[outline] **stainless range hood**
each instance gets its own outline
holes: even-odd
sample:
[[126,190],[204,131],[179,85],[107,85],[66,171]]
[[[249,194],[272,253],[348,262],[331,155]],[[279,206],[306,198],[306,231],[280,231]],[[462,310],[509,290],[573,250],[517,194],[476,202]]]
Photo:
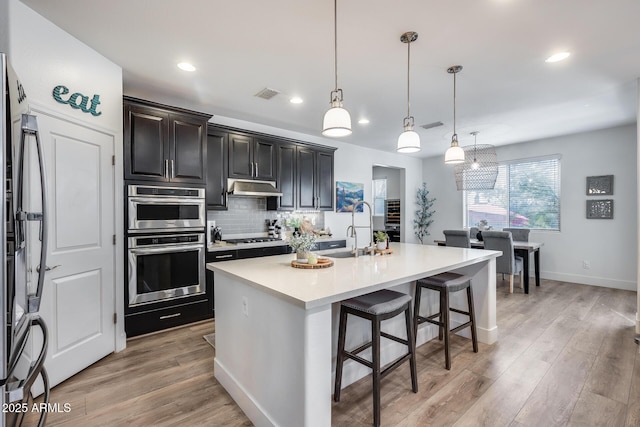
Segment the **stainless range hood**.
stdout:
[[234,179],[228,178],[228,191],[229,195],[240,196],[263,197],[273,197],[271,196],[279,197],[283,195],[276,187],[276,183],[273,181],[262,181],[252,180]]

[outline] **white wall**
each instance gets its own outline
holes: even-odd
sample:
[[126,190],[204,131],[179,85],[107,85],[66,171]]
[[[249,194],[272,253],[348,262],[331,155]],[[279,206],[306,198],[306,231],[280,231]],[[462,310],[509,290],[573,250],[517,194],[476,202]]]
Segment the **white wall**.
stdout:
[[[422,163],[421,159],[393,153],[376,150],[345,143],[337,139],[332,139],[299,133],[254,123],[218,116],[214,116],[209,122],[223,125],[275,135],[312,143],[339,148],[335,153],[334,164],[335,170],[334,175],[335,181],[346,181],[364,184],[364,199],[372,204],[372,181],[373,165],[383,164],[390,167],[404,169],[405,178],[406,188],[400,188],[400,194],[405,212],[412,212],[416,209],[415,200],[415,193],[422,181]],[[346,213],[326,212],[324,224],[331,229],[334,237],[346,237],[346,229],[351,223],[351,214]],[[404,215],[402,227],[403,241],[410,243],[418,243],[414,235],[411,215]],[[368,213],[365,208],[364,213],[355,214],[356,225],[366,225],[368,221]],[[359,241],[357,245],[362,246],[368,242]],[[352,240],[348,239],[347,245],[351,246]]]
[[[8,10],[9,60],[24,86],[30,105],[37,105],[39,109],[50,112],[63,120],[67,119],[113,136],[116,159],[115,171],[122,171],[122,69],[78,40],[48,21],[18,0],[7,0]],[[96,110],[103,114],[96,116],[57,102],[52,98],[52,89],[58,85],[64,85],[70,90],[69,95],[77,91],[92,98],[94,94],[100,95],[100,104]],[[116,311],[120,319],[124,319],[124,295],[123,244],[122,239],[118,239],[115,257],[116,262],[114,266],[116,281]],[[121,235],[123,230],[122,181],[122,173],[116,173],[114,183],[115,193],[113,205],[104,208],[115,210],[115,228]],[[124,332],[124,322],[118,322],[116,349],[124,348],[126,340]]]
[[[637,296],[636,328],[635,329],[637,335],[640,335],[640,251],[637,251],[636,256],[636,262]],[[640,174],[636,172],[636,181],[637,185],[636,192],[636,203],[637,217],[636,226],[637,224],[636,236],[637,248],[640,241],[640,210],[638,206],[638,202],[640,199]],[[636,126],[636,147],[640,147],[640,77],[637,81],[638,94],[637,99],[638,104]],[[637,149],[636,166],[637,171],[640,171],[640,150]]]
[[8,55],[9,43],[9,6],[7,0],[0,0],[0,52],[7,53]]
[[[636,125],[629,125],[608,129],[497,147],[498,160],[503,161],[557,154],[561,154],[561,232],[545,231],[531,231],[530,240],[544,243],[541,253],[541,277],[550,279],[631,290],[636,290],[637,226]],[[437,198],[431,234],[433,238],[442,238],[442,229],[463,228],[462,193],[457,191],[451,167],[444,165],[442,156],[423,160],[424,179],[433,196]],[[586,176],[614,175],[614,220],[586,220]],[[583,269],[583,261],[589,261],[591,269]]]

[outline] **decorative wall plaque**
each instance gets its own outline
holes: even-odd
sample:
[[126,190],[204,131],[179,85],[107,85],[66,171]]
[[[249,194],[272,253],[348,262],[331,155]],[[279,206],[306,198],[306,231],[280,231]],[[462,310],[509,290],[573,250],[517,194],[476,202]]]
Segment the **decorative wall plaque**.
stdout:
[[607,175],[603,176],[591,176],[587,177],[586,194],[590,196],[599,195],[613,195],[613,175]]
[[587,219],[613,219],[613,199],[605,199],[603,200],[587,200],[586,211],[586,215]]
[[63,99],[61,95],[67,95],[70,91],[65,85],[58,85],[53,89],[52,94],[55,101],[62,104],[67,104],[74,109],[79,109],[84,112],[92,114],[94,116],[99,116],[103,113],[95,110],[100,103],[99,94],[94,94],[90,101],[88,96],[77,92],[70,95],[68,99]]

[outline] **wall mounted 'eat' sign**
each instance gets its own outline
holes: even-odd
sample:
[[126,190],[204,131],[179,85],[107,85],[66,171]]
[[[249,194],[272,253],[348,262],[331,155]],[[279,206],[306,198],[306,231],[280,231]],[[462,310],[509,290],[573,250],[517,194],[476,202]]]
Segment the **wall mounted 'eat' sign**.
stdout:
[[61,97],[69,93],[69,89],[63,85],[58,85],[53,90],[52,94],[54,99],[61,104],[67,104],[75,109],[79,109],[86,113],[90,113],[94,116],[98,116],[102,114],[102,112],[97,112],[95,108],[100,104],[99,95],[95,94],[91,100],[89,106],[89,97],[80,93],[74,93],[66,100]]

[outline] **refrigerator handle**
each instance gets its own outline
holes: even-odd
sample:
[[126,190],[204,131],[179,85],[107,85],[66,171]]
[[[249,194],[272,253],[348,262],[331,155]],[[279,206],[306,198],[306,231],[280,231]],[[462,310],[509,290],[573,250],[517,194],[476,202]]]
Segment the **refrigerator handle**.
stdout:
[[[8,403],[21,401],[26,402],[31,392],[31,387],[39,374],[42,379],[44,387],[43,402],[48,405],[50,396],[50,388],[48,376],[44,366],[48,345],[48,330],[45,323],[40,317],[36,315],[31,320],[31,326],[39,326],[42,331],[43,342],[41,351],[36,361],[32,363],[26,378],[22,380],[7,383],[5,391],[5,402]],[[42,411],[39,421],[37,425],[41,427],[45,425],[47,411]]]
[[[41,191],[41,213],[28,213],[25,220],[36,221],[40,221],[40,228],[39,239],[41,240],[39,268],[36,268],[38,276],[37,287],[36,293],[29,296],[28,305],[27,309],[29,313],[36,313],[39,311],[41,298],[44,284],[44,277],[46,270],[46,261],[48,241],[48,211],[46,174],[44,162],[44,154],[42,144],[40,139],[36,117],[33,115],[23,114],[21,123],[22,137],[22,149],[24,153],[24,140],[27,134],[35,137],[39,168]],[[24,163],[24,155],[20,161]]]

